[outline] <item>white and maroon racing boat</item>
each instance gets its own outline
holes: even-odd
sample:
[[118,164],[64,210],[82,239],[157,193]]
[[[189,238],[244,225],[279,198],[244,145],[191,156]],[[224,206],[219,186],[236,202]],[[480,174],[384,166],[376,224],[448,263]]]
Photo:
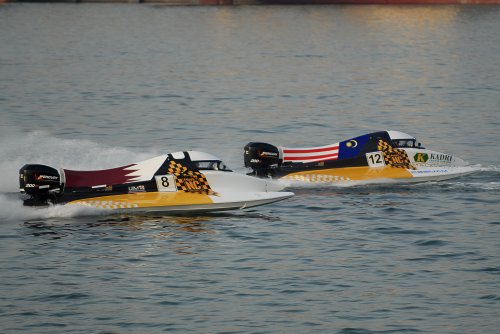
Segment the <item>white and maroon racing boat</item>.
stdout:
[[106,209],[111,209],[121,212],[163,212],[167,213],[229,210],[247,208],[279,201],[293,196],[292,192],[281,192],[276,183],[232,172],[221,160],[210,154],[194,151],[185,151],[160,156],[147,160],[112,169],[89,171],[79,171],[64,169],[56,169],[45,165],[29,164],[22,167],[20,171],[20,190],[25,205],[34,206],[42,206],[52,204],[77,204]]
[[277,146],[260,142],[251,142],[244,147],[244,162],[246,167],[252,170],[249,174],[260,177],[310,182],[325,183],[331,182],[349,184],[422,182],[444,180],[460,176],[475,171],[464,160],[450,155],[424,148],[413,136],[397,131],[381,131],[363,135],[329,145],[316,147],[296,148]]

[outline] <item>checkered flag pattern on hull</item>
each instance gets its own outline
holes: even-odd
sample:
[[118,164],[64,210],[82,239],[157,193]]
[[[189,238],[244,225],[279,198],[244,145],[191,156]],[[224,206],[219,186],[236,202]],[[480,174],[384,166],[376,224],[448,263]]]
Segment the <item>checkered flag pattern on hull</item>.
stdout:
[[201,173],[197,171],[192,171],[187,168],[181,164],[174,161],[170,161],[168,172],[170,174],[174,174],[175,176],[177,189],[187,192],[194,193],[200,193],[210,195],[216,195],[209,185],[208,181],[205,176]]
[[384,158],[386,165],[393,167],[400,168],[405,168],[414,170],[416,169],[411,163],[406,151],[392,147],[388,142],[383,139],[379,139],[378,146],[378,150],[383,152]]

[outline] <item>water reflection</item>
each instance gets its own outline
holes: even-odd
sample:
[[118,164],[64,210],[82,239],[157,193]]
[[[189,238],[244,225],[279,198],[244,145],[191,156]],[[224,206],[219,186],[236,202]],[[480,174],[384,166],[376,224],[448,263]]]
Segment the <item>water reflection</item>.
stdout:
[[243,220],[254,219],[264,220],[269,222],[274,221],[280,221],[279,217],[271,216],[253,212],[245,212],[240,214],[230,213],[207,213],[203,215],[184,215],[180,216],[174,215],[165,216],[161,215],[140,215],[120,214],[108,216],[104,218],[93,220],[89,217],[78,217],[42,220],[38,221],[25,221],[23,225],[32,236],[39,237],[49,237],[52,239],[60,239],[76,231],[86,231],[94,233],[97,228],[101,229],[100,233],[108,234],[118,231],[141,231],[143,236],[146,234],[153,238],[159,239],[163,239],[190,234],[215,234],[218,228],[232,226],[235,222]]

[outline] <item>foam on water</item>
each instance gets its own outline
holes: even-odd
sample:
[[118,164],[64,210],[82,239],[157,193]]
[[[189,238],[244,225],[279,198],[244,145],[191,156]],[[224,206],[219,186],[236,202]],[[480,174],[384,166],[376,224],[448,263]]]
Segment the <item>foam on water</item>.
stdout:
[[78,170],[86,170],[112,168],[147,159],[165,153],[157,151],[153,148],[138,153],[125,148],[117,147],[107,147],[89,140],[78,140],[60,139],[42,131],[36,131],[25,134],[13,129],[0,134],[0,154],[2,158],[0,162],[0,193],[18,192],[18,170],[27,163],[44,164],[56,168],[62,168]]
[[66,206],[56,205],[44,208],[36,208],[24,207],[17,197],[18,187],[18,171],[25,163],[38,163],[48,165],[57,168],[63,168],[79,170],[87,170],[111,168],[147,159],[165,153],[157,151],[153,148],[142,152],[135,152],[125,148],[117,147],[107,147],[89,140],[77,140],[61,139],[42,131],[36,131],[24,134],[14,129],[2,132],[0,136],[0,154],[2,158],[0,165],[0,219],[42,219],[58,217],[69,217],[106,214],[107,210],[93,208],[77,205]]
[[489,166],[485,166],[477,165],[478,170],[482,171],[483,172],[491,172],[500,173],[500,166],[495,166],[493,165]]
[[96,216],[109,214],[109,210],[74,204],[75,205],[53,205],[46,207],[27,207],[23,206],[22,201],[18,199],[12,198],[3,194],[0,194],[0,220],[31,220],[38,219],[61,218],[67,218],[81,216]]

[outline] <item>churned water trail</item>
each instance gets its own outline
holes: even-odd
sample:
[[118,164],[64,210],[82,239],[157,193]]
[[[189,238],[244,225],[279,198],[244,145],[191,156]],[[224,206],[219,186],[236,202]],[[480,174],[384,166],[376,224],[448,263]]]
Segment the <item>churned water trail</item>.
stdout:
[[52,205],[48,207],[37,208],[33,207],[24,207],[19,196],[16,196],[0,194],[0,218],[2,221],[39,220],[55,218],[64,218],[84,216],[96,216],[109,214],[106,210],[102,209],[93,208],[81,205],[69,205],[65,206],[61,205]]

